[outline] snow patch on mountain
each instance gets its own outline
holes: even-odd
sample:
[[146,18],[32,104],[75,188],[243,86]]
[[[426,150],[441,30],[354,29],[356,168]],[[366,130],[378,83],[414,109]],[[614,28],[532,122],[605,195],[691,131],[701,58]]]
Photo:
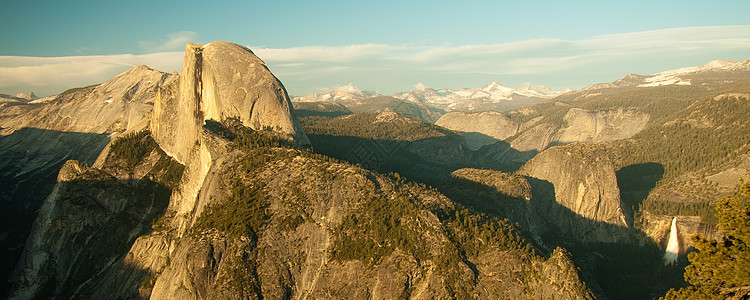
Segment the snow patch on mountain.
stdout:
[[[505,106],[515,102],[529,102],[528,104],[519,104],[519,106],[525,106],[532,103],[526,100],[537,102],[546,100],[571,91],[571,88],[560,91],[555,91],[543,86],[534,86],[528,83],[518,88],[505,87],[497,82],[493,82],[481,88],[437,89],[431,88],[422,83],[417,83],[413,91],[394,93],[389,96],[398,99],[417,103],[421,103],[449,111],[456,110],[472,111],[477,110],[494,110],[498,107]],[[353,84],[337,87],[327,92],[294,97],[291,101],[298,102],[340,102],[353,101],[360,102],[368,98],[383,96],[373,91],[362,91],[353,85]]]
[[294,102],[327,102],[350,101],[356,101],[378,96],[383,96],[375,91],[362,91],[351,83],[347,84],[349,85],[338,86],[327,92],[316,94],[310,94],[303,96],[296,96],[291,100]]
[[719,59],[700,66],[687,67],[661,72],[649,77],[645,78],[642,83],[637,86],[640,87],[649,87],[665,85],[691,85],[692,83],[689,78],[683,78],[684,76],[708,72],[727,72],[744,70],[746,71],[750,70],[750,60],[746,60],[738,62]]

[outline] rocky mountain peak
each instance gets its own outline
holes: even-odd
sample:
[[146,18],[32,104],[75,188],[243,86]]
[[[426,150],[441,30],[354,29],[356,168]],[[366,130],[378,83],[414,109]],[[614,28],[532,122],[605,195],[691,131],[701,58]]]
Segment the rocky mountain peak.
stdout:
[[511,90],[513,89],[504,86],[494,81],[493,82],[486,86],[481,89],[488,92],[494,91],[503,90]]
[[637,86],[637,85],[642,83],[644,79],[648,77],[648,76],[641,75],[630,73],[623,77],[613,82],[612,85],[616,87],[621,86]]
[[198,140],[201,128],[206,120],[220,121],[229,118],[238,118],[242,124],[256,130],[271,130],[301,144],[310,144],[300,124],[293,114],[293,108],[286,90],[283,85],[270,71],[264,62],[248,48],[228,42],[213,42],[205,45],[197,44],[187,44],[183,64],[183,68],[176,83],[160,89],[154,104],[154,118],[150,126],[155,139],[164,150],[179,161],[184,163]]
[[35,100],[39,98],[33,92],[29,92],[28,94],[21,92],[16,95],[16,97],[22,99],[32,101],[30,100]]

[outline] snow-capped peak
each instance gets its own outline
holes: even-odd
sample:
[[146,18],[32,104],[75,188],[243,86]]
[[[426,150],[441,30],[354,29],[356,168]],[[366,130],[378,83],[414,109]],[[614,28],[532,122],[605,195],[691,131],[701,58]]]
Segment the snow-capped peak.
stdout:
[[320,101],[327,102],[342,101],[361,100],[372,97],[379,96],[380,94],[374,91],[362,91],[351,83],[347,84],[348,85],[337,86],[332,89],[326,89],[329,91],[317,94],[310,94],[303,96],[297,96],[292,98],[292,101],[297,102],[316,102]]
[[646,87],[664,85],[691,85],[691,80],[689,79],[680,78],[679,76],[683,76],[688,74],[702,72],[723,71],[750,70],[750,60],[746,60],[738,62],[719,59],[700,66],[687,67],[661,72],[645,79],[643,83],[638,86],[641,87]]
[[750,66],[750,60],[747,60],[738,62],[720,59],[709,62],[703,65],[699,66],[688,67],[665,71],[654,75],[680,75],[690,73],[708,71],[730,71],[740,69],[748,69]]
[[492,91],[501,90],[511,90],[513,89],[504,86],[494,81],[493,82],[486,86],[481,89],[488,92]]
[[416,90],[423,91],[427,89],[428,89],[428,87],[422,83],[417,83],[415,86]]

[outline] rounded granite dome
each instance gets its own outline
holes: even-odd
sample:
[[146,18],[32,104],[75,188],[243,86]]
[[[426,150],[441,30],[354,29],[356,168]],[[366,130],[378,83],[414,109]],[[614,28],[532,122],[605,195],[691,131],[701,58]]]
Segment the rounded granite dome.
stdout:
[[301,145],[310,143],[301,125],[294,115],[291,103],[283,84],[273,75],[262,60],[246,47],[227,42],[214,42],[204,45],[187,43],[183,66],[177,83],[160,88],[154,104],[154,117],[150,127],[154,138],[168,154],[181,162],[186,161],[199,137],[201,128],[206,120],[221,121],[228,118],[238,117],[244,125],[256,130],[263,129],[282,133]]

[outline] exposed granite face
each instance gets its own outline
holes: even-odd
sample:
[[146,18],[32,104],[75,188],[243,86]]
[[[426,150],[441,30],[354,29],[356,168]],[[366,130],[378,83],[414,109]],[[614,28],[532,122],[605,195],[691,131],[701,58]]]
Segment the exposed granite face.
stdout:
[[569,238],[585,242],[616,242],[627,237],[624,229],[633,223],[626,219],[620,199],[620,194],[613,164],[601,145],[576,143],[553,147],[544,151],[529,161],[519,170],[520,174],[531,177],[532,189],[541,196],[535,195],[536,211]]
[[[55,96],[46,97],[35,101],[21,101],[5,102],[0,98],[0,190],[1,218],[6,221],[0,229],[4,236],[0,241],[0,265],[12,266],[18,262],[25,241],[42,204],[52,191],[60,168],[66,160],[75,160],[91,165],[109,142],[111,136],[117,137],[123,133],[148,128],[155,95],[159,87],[175,79],[178,75],[163,73],[144,66],[137,66],[105,82],[97,85],[69,90]],[[11,267],[0,271],[0,290],[4,290]]]
[[160,89],[154,104],[154,118],[150,126],[154,137],[163,149],[181,163],[185,163],[199,141],[200,129],[205,121],[210,119],[218,121],[235,117],[240,119],[242,124],[256,130],[271,130],[287,135],[289,139],[302,144],[309,144],[309,141],[296,117],[292,114],[293,108],[286,91],[282,84],[268,69],[263,61],[246,48],[229,42],[213,42],[205,45],[195,44],[187,44],[181,73],[178,82]]
[[619,109],[617,110],[610,110],[592,111],[576,108],[571,108],[564,117],[564,121],[569,125],[561,129],[556,140],[561,143],[580,142],[595,142],[617,140],[631,137],[646,127],[649,120],[649,115],[632,110]]
[[496,153],[491,159],[502,164],[510,166],[516,166],[530,159],[540,152],[554,145],[578,142],[597,142],[618,140],[629,138],[644,129],[650,120],[650,116],[634,109],[587,110],[574,107],[567,110],[561,124],[556,124],[546,121],[539,117],[520,123],[511,119],[504,113],[491,111],[481,112],[451,112],[443,115],[435,124],[452,130],[459,131],[464,138],[465,145],[472,150],[480,150],[481,155]]
[[[160,164],[162,152],[156,150],[132,169],[137,178],[124,180],[111,174],[125,174],[103,153],[101,170],[72,162],[66,165],[38,220],[17,277],[22,283],[13,295],[17,298],[139,298],[170,299],[325,298],[436,299],[473,297],[491,299],[557,297],[561,299],[587,299],[592,297],[565,253],[556,253],[548,259],[533,252],[509,227],[504,230],[472,223],[484,220],[503,226],[499,221],[475,215],[436,191],[298,149],[278,147],[241,148],[203,125],[206,120],[236,117],[245,125],[256,130],[267,129],[304,145],[308,139],[294,118],[284,88],[248,49],[221,41],[204,46],[191,44],[186,47],[185,65],[178,80],[159,89],[151,124],[152,134],[159,147],[185,165],[177,186],[166,204],[154,198],[157,192],[142,190],[152,186],[145,178],[152,172],[138,172]],[[518,195],[530,194],[519,177]]]
[[4,107],[0,104],[0,136],[10,134],[14,131],[26,127],[57,131],[89,133],[117,133],[135,129],[136,127],[145,128],[150,118],[153,100],[157,90],[161,86],[170,82],[175,79],[176,75],[163,73],[142,65],[132,68],[101,84],[77,89],[71,89],[58,95],[53,99],[39,103],[35,101]]
[[116,264],[139,235],[145,233],[157,215],[164,213],[169,195],[169,189],[152,181],[145,179],[120,180],[101,170],[90,167],[80,162],[71,160],[66,162],[60,170],[57,185],[42,207],[15,272],[14,281],[16,290],[10,295],[12,299],[65,298],[76,298],[88,294],[104,271]]
[[[155,271],[156,279],[149,295],[155,299],[199,299],[216,297],[224,299],[258,298],[368,298],[391,299],[401,297],[416,299],[440,299],[473,295],[482,298],[537,298],[541,295],[556,295],[562,299],[584,299],[590,297],[588,290],[578,277],[575,267],[566,255],[554,254],[550,260],[516,251],[487,249],[458,262],[450,268],[456,272],[450,276],[440,269],[441,258],[454,256],[446,251],[452,243],[443,224],[436,212],[455,205],[444,196],[415,187],[403,188],[389,178],[350,165],[297,156],[273,161],[254,169],[257,173],[245,179],[261,183],[266,194],[268,219],[259,232],[257,240],[250,237],[235,238],[211,228],[198,228],[196,224],[181,238],[168,242],[170,260]],[[369,193],[382,194],[390,201],[404,192],[429,208],[419,209],[414,223],[403,216],[400,226],[406,226],[425,243],[426,259],[417,259],[412,252],[400,248],[372,263],[359,259],[338,259],[332,254],[338,251],[337,236],[343,222],[366,207]],[[239,160],[248,154],[235,152],[224,155],[224,162],[217,162],[209,173],[192,214],[197,216],[209,210],[211,203],[221,203],[228,196],[224,174],[237,174]],[[139,253],[159,237],[175,231],[174,227],[139,238],[130,253]],[[298,214],[304,216],[297,225],[283,225]],[[136,265],[148,266],[152,259],[144,256]],[[166,251],[155,251],[156,258]]]

